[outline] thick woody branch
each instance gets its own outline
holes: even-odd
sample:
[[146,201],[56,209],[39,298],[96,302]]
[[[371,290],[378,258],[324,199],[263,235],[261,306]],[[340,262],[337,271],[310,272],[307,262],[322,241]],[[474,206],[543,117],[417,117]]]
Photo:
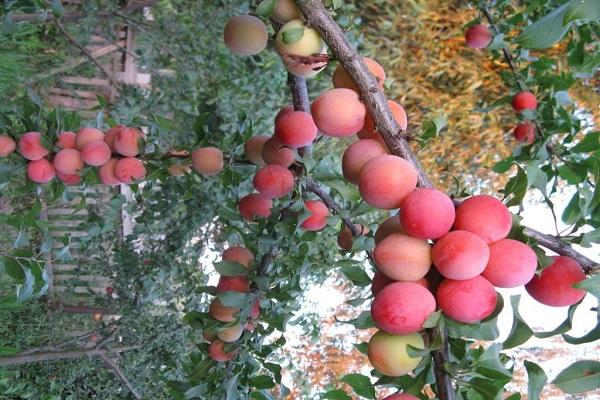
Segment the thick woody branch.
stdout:
[[320,0],[298,0],[297,2],[309,24],[319,33],[329,47],[334,56],[342,65],[358,88],[368,111],[371,115],[379,132],[392,153],[405,159],[415,166],[419,174],[419,185],[423,187],[432,187],[431,182],[424,171],[406,139],[407,135],[400,127],[393,116],[388,105],[387,99],[375,78],[370,72],[360,56],[352,46],[339,26],[331,17]]
[[[52,22],[58,19],[50,13],[34,13],[32,14],[14,14],[10,16],[10,21],[15,22]],[[127,14],[145,7],[151,6],[155,4],[158,0],[147,0],[143,1],[134,2],[126,7],[122,8],[119,12],[99,12],[94,15],[97,18],[105,18],[120,14]],[[81,19],[87,16],[84,12],[78,11],[67,13],[59,19],[63,21],[72,21]]]
[[590,259],[578,252],[570,245],[564,242],[558,237],[537,231],[528,227],[524,227],[524,234],[533,239],[540,245],[560,255],[571,257],[581,265],[585,272],[589,274],[600,269],[600,265],[596,262]]
[[131,350],[140,349],[141,345],[137,345],[133,346],[116,347],[108,350],[90,349],[80,349],[65,351],[56,351],[28,354],[18,354],[8,357],[0,357],[0,366],[16,365],[35,362],[48,361],[67,359],[76,359],[86,357],[96,357],[102,355],[107,355]]

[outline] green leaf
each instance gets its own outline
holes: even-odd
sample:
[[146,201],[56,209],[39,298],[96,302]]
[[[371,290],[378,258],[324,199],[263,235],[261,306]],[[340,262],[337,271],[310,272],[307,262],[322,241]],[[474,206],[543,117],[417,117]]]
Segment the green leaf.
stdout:
[[345,267],[341,270],[344,275],[351,281],[356,285],[363,287],[371,284],[371,280],[364,270],[358,266],[348,266],[350,267]]
[[345,391],[338,389],[334,390],[331,390],[321,396],[322,400],[352,400],[352,399]]
[[563,19],[563,25],[566,25],[573,21],[577,20],[581,20],[592,21],[600,19],[600,3],[596,0],[571,0],[568,4],[568,6]]
[[562,334],[563,339],[568,343],[578,345],[578,344],[589,343],[600,340],[600,323],[598,323],[595,328],[583,336],[577,338],[566,334]]
[[600,299],[600,274],[596,274],[574,285],[573,286],[584,290],[596,297]]
[[574,363],[559,373],[558,375],[552,383],[559,387],[564,392],[571,394],[581,393],[593,390],[600,387],[600,362],[589,360],[582,360]]
[[243,293],[232,291],[222,292],[217,294],[217,296],[223,305],[227,307],[241,308],[248,303],[248,293]]
[[598,150],[600,147],[600,131],[593,131],[595,132],[590,132],[586,134],[582,140],[576,145],[569,150],[572,152],[577,153],[592,152]]
[[374,327],[374,323],[372,319],[370,311],[363,311],[357,318],[347,321],[336,319],[337,322],[352,324],[354,326],[358,329],[366,329]]
[[538,400],[544,386],[547,382],[547,376],[541,367],[535,363],[525,360],[524,363],[527,372],[528,378],[528,400]]
[[269,17],[271,16],[276,6],[278,0],[262,0],[258,5],[256,9],[256,14],[261,15],[259,16]]
[[545,338],[553,336],[567,332],[572,329],[572,322],[574,314],[580,302],[569,307],[567,317],[558,327],[551,331],[543,332],[533,332],[534,336],[538,338]]
[[276,385],[275,384],[270,376],[266,375],[257,375],[259,376],[251,377],[249,380],[250,384],[254,387],[258,389],[268,389],[272,388]]
[[447,124],[447,120],[445,116],[437,116],[430,119],[426,120],[422,123],[421,128],[421,134],[419,139],[422,144],[430,140],[437,138],[439,134],[442,130]]
[[438,326],[441,316],[441,310],[439,310],[429,315],[429,316],[425,321],[423,324],[423,328],[432,328]]
[[238,263],[226,261],[220,261],[213,264],[216,271],[220,274],[224,276],[236,276],[243,275],[247,272],[244,266]]
[[286,30],[282,32],[282,39],[283,43],[288,45],[293,44],[301,40],[304,34],[305,28],[303,27],[299,27],[295,28],[291,28]]
[[533,334],[532,330],[525,322],[521,316],[518,310],[520,299],[520,295],[512,295],[510,298],[512,310],[513,310],[513,322],[511,330],[507,338],[503,343],[503,349],[509,349],[520,345],[526,342]]
[[562,221],[566,224],[570,225],[575,223],[579,219],[581,215],[581,211],[579,205],[579,193],[575,192],[571,199],[565,208],[561,216]]
[[492,167],[492,171],[498,173],[503,173],[509,170],[513,164],[514,160],[514,156],[510,156],[498,162]]
[[351,386],[355,393],[363,397],[370,399],[375,399],[375,389],[373,385],[368,377],[361,374],[349,374],[344,376],[340,380],[343,382],[347,383]]
[[563,22],[568,8],[568,4],[564,4],[525,28],[521,34],[515,39],[515,43],[525,48],[534,49],[540,49],[550,47],[557,42],[566,34],[570,27],[570,22],[563,26]]

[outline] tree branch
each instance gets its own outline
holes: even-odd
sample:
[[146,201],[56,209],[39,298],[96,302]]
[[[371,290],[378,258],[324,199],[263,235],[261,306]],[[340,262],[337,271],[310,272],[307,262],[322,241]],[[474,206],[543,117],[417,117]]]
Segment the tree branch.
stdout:
[[67,39],[70,42],[76,47],[96,65],[98,69],[102,72],[113,85],[115,88],[120,89],[120,85],[115,81],[113,77],[98,61],[85,47],[75,40],[76,39],[72,36],[70,34],[64,26],[59,20],[55,20],[55,24]]
[[59,360],[64,359],[75,359],[85,357],[93,357],[121,352],[138,349],[142,347],[141,345],[130,346],[116,347],[108,350],[90,349],[79,349],[64,351],[54,351],[30,354],[20,354],[18,353],[9,357],[0,357],[0,366],[16,365],[35,362]]
[[[356,227],[356,226],[349,217],[345,216],[342,209],[320,184],[312,178],[306,178],[304,181],[305,189],[317,195],[327,206],[331,210],[337,214],[352,233],[355,238],[362,234],[362,230]],[[370,261],[375,265],[373,254],[372,250],[365,250]]]
[[342,65],[357,86],[368,111],[372,116],[378,131],[383,138],[387,146],[393,154],[400,156],[413,164],[417,168],[419,185],[423,187],[433,187],[431,182],[424,171],[406,139],[408,135],[398,124],[392,114],[386,97],[375,79],[357,52],[352,46],[339,26],[331,17],[320,0],[297,0],[297,3],[309,24],[321,35],[335,57]]
[[540,245],[560,255],[571,257],[579,263],[586,273],[590,274],[600,269],[600,265],[596,262],[590,259],[578,252],[570,245],[562,241],[559,237],[537,231],[528,227],[524,227],[524,234],[533,239]]
[[[53,22],[58,19],[50,13],[35,13],[31,14],[14,14],[10,16],[10,22],[38,22],[42,23],[49,22]],[[97,18],[102,18],[111,17],[115,15],[120,15],[117,13],[130,13],[145,7],[151,6],[155,4],[158,0],[146,0],[144,1],[139,1],[125,7],[116,12],[99,12],[94,15]],[[68,13],[59,18],[63,21],[72,21],[84,18],[88,15],[81,11],[77,11]]]
[[134,398],[138,400],[141,400],[142,398],[136,390],[132,384],[127,378],[124,373],[115,362],[113,362],[106,354],[102,354],[102,353],[98,355],[109,367],[115,374],[127,387]]

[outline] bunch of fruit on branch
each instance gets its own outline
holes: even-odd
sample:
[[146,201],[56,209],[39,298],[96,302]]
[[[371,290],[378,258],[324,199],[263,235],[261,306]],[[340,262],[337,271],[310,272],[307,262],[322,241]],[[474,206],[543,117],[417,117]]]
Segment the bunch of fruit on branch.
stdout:
[[[9,157],[15,150],[27,161],[26,174],[31,181],[40,184],[47,184],[56,178],[66,185],[80,184],[88,169],[95,169],[99,183],[106,185],[131,184],[143,181],[147,174],[146,163],[144,158],[145,138],[144,133],[137,128],[118,125],[103,132],[97,128],[85,127],[76,132],[64,131],[53,134],[44,134],[40,132],[27,132],[16,138],[6,135],[0,136],[0,158]],[[192,166],[197,173],[206,176],[217,175],[223,169],[223,154],[219,149],[212,147],[201,147],[191,152],[191,163],[185,159],[170,163],[167,167],[168,172],[175,177],[190,172]],[[185,151],[167,153],[166,158],[189,158],[189,152]]]
[[[267,218],[270,214],[272,199],[286,196],[294,190],[294,176],[289,170],[296,157],[297,149],[310,145],[319,134],[331,137],[349,137],[357,134],[358,139],[345,150],[342,159],[343,174],[347,181],[356,185],[364,201],[373,207],[394,214],[381,224],[375,233],[374,262],[377,270],[373,278],[371,316],[379,331],[373,335],[368,345],[368,356],[374,368],[383,375],[398,377],[409,373],[417,367],[422,357],[411,355],[407,346],[425,349],[424,326],[437,310],[458,323],[475,324],[491,316],[496,309],[498,296],[495,288],[512,288],[523,286],[532,297],[542,304],[559,307],[577,304],[587,293],[572,286],[586,278],[583,268],[572,258],[554,256],[552,264],[536,275],[539,263],[536,253],[525,243],[508,237],[512,227],[512,214],[501,201],[489,195],[472,196],[456,205],[453,199],[439,190],[417,186],[418,172],[410,162],[390,153],[377,129],[377,125],[361,101],[354,83],[342,66],[338,66],[333,75],[333,89],[324,92],[312,102],[309,113],[285,107],[277,114],[273,137],[257,136],[245,142],[246,156],[252,162],[262,166],[253,179],[257,192],[240,199],[240,212],[246,219]],[[304,25],[298,10],[289,21],[278,12],[279,4],[294,4],[279,1],[272,17],[284,24],[275,35],[275,47],[289,72],[300,77],[311,77],[322,69],[318,64],[326,48],[317,32]],[[225,28],[225,44],[236,54],[255,54],[264,49],[268,41],[267,28],[258,17],[244,15],[232,18]],[[532,93],[522,92],[513,98],[514,111],[536,110],[537,102]],[[490,43],[491,35],[483,41],[480,26],[470,28],[466,43],[480,49]],[[400,104],[389,100],[390,109],[402,131],[407,128],[407,115]],[[384,69],[372,59],[364,58],[365,64],[383,89]],[[353,233],[346,226],[337,240],[343,250],[352,249]],[[517,128],[517,139],[531,143],[534,133],[521,134],[522,128]],[[397,394],[387,399],[394,400],[417,398],[407,394]],[[325,205],[314,208],[306,204],[310,212],[326,211]],[[362,234],[368,234],[368,229],[356,224]]]
[[[468,47],[476,49],[482,49],[488,47],[492,41],[492,33],[487,25],[479,24],[475,24],[468,29],[465,33],[465,39]],[[529,91],[522,91],[514,95],[511,105],[516,113],[520,114],[524,112],[534,112],[537,108],[537,99],[535,95]],[[526,144],[534,144],[536,136],[536,125],[527,119],[517,125],[513,131],[513,137],[519,142]]]

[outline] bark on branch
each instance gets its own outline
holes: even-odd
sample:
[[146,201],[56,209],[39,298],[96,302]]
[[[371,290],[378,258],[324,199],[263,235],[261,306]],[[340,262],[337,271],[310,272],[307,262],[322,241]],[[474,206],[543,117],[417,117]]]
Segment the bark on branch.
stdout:
[[138,400],[141,400],[142,398],[136,390],[132,383],[128,380],[124,373],[121,369],[108,355],[104,354],[99,354],[99,356],[115,374],[126,386],[129,390],[133,397]]
[[116,347],[111,349],[79,349],[63,351],[54,351],[29,354],[18,354],[8,357],[0,357],[0,366],[16,365],[34,362],[49,361],[67,359],[76,359],[84,357],[98,357],[102,355],[108,355],[133,350],[140,349],[142,345],[137,345],[133,346]]
[[[31,14],[14,14],[10,16],[10,21],[15,22],[37,22],[41,23],[48,22],[52,22],[58,20],[55,16],[49,13],[35,13]],[[104,12],[99,12],[94,15],[97,18],[104,18],[118,15],[118,13],[127,14],[145,7],[151,6],[155,4],[158,0],[147,0],[145,1],[137,1],[121,9],[117,12],[108,11]],[[67,13],[58,19],[64,21],[72,21],[84,18],[88,15],[81,11],[76,11]]]
[[378,131],[383,138],[387,146],[393,154],[400,156],[413,164],[419,173],[419,185],[423,187],[432,187],[431,182],[424,171],[406,139],[407,133],[401,129],[392,114],[388,104],[386,96],[356,50],[352,46],[339,26],[331,17],[320,0],[296,0],[309,24],[321,35],[335,57],[342,65],[358,88],[368,111],[372,116]]

